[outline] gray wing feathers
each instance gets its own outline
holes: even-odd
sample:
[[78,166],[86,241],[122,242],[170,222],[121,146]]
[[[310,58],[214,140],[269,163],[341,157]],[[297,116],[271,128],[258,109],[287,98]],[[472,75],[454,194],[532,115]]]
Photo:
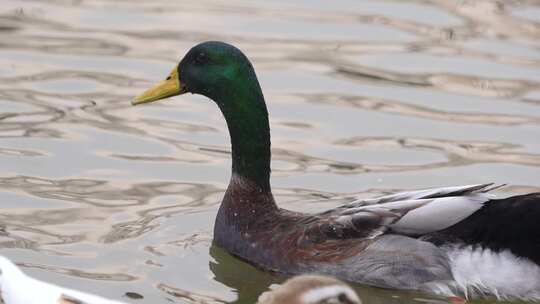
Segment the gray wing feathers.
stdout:
[[485,192],[501,187],[491,184],[470,185],[404,192],[377,198],[357,201],[324,213],[343,227],[348,227],[357,231],[374,230],[372,236],[379,235],[389,229],[393,232],[406,235],[420,235],[444,229],[449,227],[463,220],[481,208],[483,204],[492,198]]
[[371,199],[362,199],[354,201],[349,204],[342,206],[341,208],[379,204],[398,201],[409,200],[444,197],[455,196],[463,196],[474,193],[485,193],[501,187],[505,185],[494,185],[494,183],[487,183],[485,184],[480,184],[459,186],[435,188],[429,189],[411,191],[401,192]]

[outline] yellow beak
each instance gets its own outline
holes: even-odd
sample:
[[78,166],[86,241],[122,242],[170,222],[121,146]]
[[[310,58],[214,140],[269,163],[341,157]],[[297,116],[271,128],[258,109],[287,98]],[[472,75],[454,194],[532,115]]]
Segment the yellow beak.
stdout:
[[178,74],[178,64],[166,79],[158,83],[154,86],[132,100],[132,105],[136,105],[155,101],[169,97],[179,95],[185,93],[185,88],[180,82]]

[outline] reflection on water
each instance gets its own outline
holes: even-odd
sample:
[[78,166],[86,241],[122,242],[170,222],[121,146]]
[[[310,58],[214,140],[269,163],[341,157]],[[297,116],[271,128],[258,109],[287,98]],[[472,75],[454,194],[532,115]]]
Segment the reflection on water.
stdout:
[[[252,58],[267,97],[273,134],[273,184],[279,205],[296,210],[315,211],[336,206],[354,197],[365,197],[406,189],[484,182],[508,183],[502,193],[539,191],[540,141],[540,6],[537,1],[443,0],[417,1],[274,1],[260,2],[208,0],[200,1],[159,1],[5,0],[0,11],[0,123],[0,253],[18,261],[28,273],[40,278],[135,303],[252,303],[262,291],[286,278],[251,267],[211,245],[213,220],[229,175],[229,145],[225,124],[216,107],[201,96],[182,96],[160,104],[134,108],[128,103],[131,97],[168,73],[171,67],[194,43],[211,39],[224,40],[239,46]],[[356,286],[366,303],[447,302],[433,296]]]

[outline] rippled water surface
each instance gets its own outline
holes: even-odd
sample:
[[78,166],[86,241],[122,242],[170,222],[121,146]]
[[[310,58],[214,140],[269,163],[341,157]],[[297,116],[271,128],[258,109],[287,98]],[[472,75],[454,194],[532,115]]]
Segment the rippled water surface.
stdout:
[[[336,206],[355,196],[365,197],[399,190],[485,182],[508,183],[499,195],[540,190],[540,1],[480,1],[452,0],[380,1],[248,1],[232,0],[165,1],[3,0],[0,9],[0,253],[13,258],[32,276],[135,303],[252,303],[259,293],[284,278],[260,271],[211,246],[213,220],[230,174],[229,142],[225,124],[215,104],[200,96],[182,96],[160,103],[132,108],[130,99],[166,74],[194,43],[206,40],[223,40],[237,45],[252,59],[265,93],[271,117],[273,148],[273,186],[279,206],[296,210],[315,211]],[[412,303],[441,301],[432,296],[358,287],[366,303]],[[126,297],[127,291],[143,296],[142,300]]]

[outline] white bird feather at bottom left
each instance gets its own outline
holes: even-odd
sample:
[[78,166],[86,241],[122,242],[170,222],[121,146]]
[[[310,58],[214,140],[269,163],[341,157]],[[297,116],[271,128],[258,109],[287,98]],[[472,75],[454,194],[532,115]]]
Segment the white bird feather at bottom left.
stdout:
[[4,304],[128,304],[126,303],[108,299],[95,295],[55,285],[32,278],[23,273],[15,264],[5,257],[0,256],[0,284],[1,298]]

